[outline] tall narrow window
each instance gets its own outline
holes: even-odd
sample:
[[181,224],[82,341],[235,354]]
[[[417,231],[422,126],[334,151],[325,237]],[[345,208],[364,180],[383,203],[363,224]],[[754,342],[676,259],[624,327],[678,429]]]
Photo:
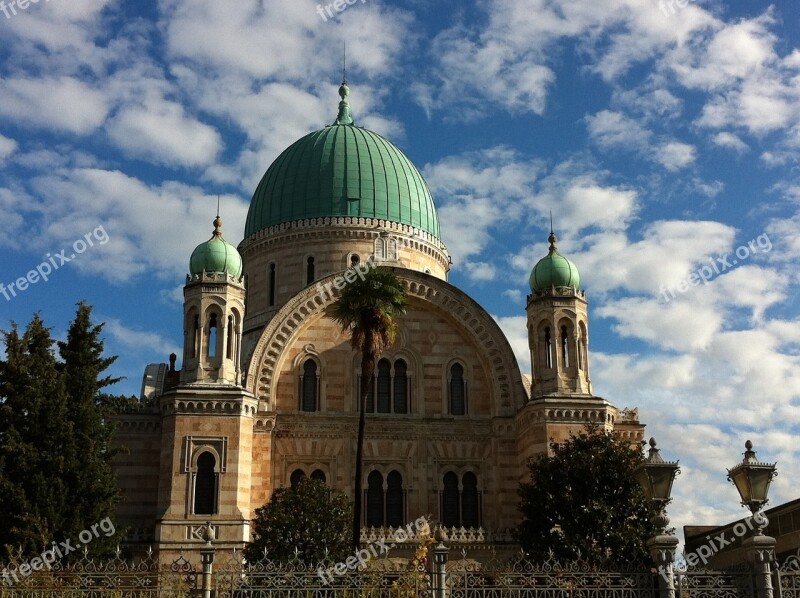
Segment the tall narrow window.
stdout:
[[314,257],[308,257],[306,267],[306,284],[308,285],[314,282],[315,278],[315,261]]
[[544,343],[545,359],[545,368],[552,368],[552,341],[550,328],[546,326],[545,331]]
[[459,483],[458,476],[453,472],[447,472],[443,479],[442,506],[441,519],[443,527],[456,527],[460,526],[459,497]]
[[228,319],[226,346],[226,355],[227,359],[232,359],[233,353],[234,331],[233,316],[229,316]]
[[394,403],[394,413],[400,414],[404,414],[408,413],[408,387],[407,364],[403,359],[398,359],[394,365],[394,374],[393,387],[394,395],[393,399]]
[[307,412],[313,412],[317,410],[317,390],[318,392],[317,365],[313,359],[307,359],[303,365],[302,385],[301,396],[301,410]]
[[384,522],[383,477],[379,471],[372,471],[367,478],[368,487],[366,493],[366,525],[369,527],[382,527]]
[[450,374],[450,413],[453,415],[465,415],[466,411],[465,383],[464,378],[464,367],[460,364],[456,363],[451,367]]
[[200,336],[199,331],[200,327],[199,322],[199,316],[195,315],[192,322],[191,335],[191,347],[190,358],[196,358],[199,353],[199,346]]
[[320,469],[316,469],[311,473],[310,478],[316,480],[326,483],[327,482],[325,473],[321,470]]
[[305,472],[300,469],[295,469],[292,473],[290,477],[290,483],[292,489],[296,488],[305,476]]
[[477,478],[473,472],[468,472],[463,475],[462,482],[461,510],[462,512],[462,526],[468,528],[476,528],[480,527],[480,499]]
[[213,454],[206,451],[199,456],[197,462],[197,470],[195,476],[195,487],[193,513],[200,515],[210,515],[215,513],[216,509],[217,481],[217,476],[215,470],[216,460]]
[[391,379],[391,365],[388,359],[383,358],[378,362],[377,391],[377,413],[391,413],[390,397]]
[[385,240],[379,237],[374,240],[374,256],[376,260],[384,260],[386,256],[386,251]]
[[217,350],[218,328],[217,316],[214,312],[210,317],[209,324],[209,338],[208,351],[207,355],[212,358],[217,356]]
[[269,267],[268,295],[269,301],[269,306],[275,306],[276,282],[276,266],[273,262]]
[[386,524],[390,527],[402,527],[404,520],[404,495],[402,477],[400,473],[396,471],[391,471],[387,477],[386,510]]
[[389,239],[387,242],[387,249],[386,256],[388,260],[397,260],[397,243],[396,239]]
[[566,326],[561,326],[561,345],[562,363],[565,368],[569,367],[569,361],[568,338],[568,332]]

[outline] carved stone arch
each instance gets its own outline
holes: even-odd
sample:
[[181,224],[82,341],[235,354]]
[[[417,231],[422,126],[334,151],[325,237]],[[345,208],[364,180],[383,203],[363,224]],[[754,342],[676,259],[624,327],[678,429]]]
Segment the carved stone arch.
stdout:
[[[518,364],[508,341],[494,319],[470,297],[452,285],[433,276],[407,269],[392,267],[392,271],[397,274],[412,299],[422,300],[456,323],[481,351],[479,355],[483,361],[493,392],[493,415],[500,411],[512,412],[525,404],[525,393]],[[275,402],[273,379],[284,351],[304,320],[322,316],[327,307],[336,300],[335,292],[329,293],[321,290],[334,280],[336,275],[330,275],[315,285],[305,288],[286,303],[269,322],[255,346],[248,370],[248,389],[260,400]],[[305,319],[300,311],[301,306],[306,307]]]

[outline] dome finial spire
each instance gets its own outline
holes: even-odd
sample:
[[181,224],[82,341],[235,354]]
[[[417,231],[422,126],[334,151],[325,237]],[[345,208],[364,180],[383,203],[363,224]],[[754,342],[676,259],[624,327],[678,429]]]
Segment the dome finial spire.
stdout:
[[550,244],[550,249],[549,247],[551,253],[557,251],[556,244],[557,238],[554,232],[552,210],[550,210],[550,234],[548,240]]
[[350,108],[348,98],[350,91],[347,84],[346,75],[347,64],[346,63],[346,42],[344,42],[343,53],[343,72],[342,83],[339,89],[339,94],[340,98],[338,115],[334,125],[353,125],[354,123],[350,112]]
[[214,227],[213,236],[218,238],[222,238],[222,226],[223,222],[220,216],[220,198],[218,194],[217,203],[217,214],[215,219],[213,223],[215,228]]

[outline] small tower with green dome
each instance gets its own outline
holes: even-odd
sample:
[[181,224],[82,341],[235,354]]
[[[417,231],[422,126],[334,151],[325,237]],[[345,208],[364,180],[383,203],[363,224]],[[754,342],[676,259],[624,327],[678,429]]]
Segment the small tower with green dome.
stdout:
[[242,274],[242,259],[236,248],[222,237],[222,220],[218,214],[214,221],[214,230],[210,239],[196,247],[191,256],[184,294],[184,352],[181,379],[182,384],[199,384],[203,383],[241,385],[240,351],[245,304],[245,291]]
[[532,270],[530,277],[531,293],[528,297],[527,308],[528,331],[532,370],[532,397],[543,397],[553,395],[591,395],[588,359],[588,316],[585,292],[580,290],[580,274],[575,264],[558,252],[556,236],[552,229],[548,240],[550,244],[548,255],[539,260]]

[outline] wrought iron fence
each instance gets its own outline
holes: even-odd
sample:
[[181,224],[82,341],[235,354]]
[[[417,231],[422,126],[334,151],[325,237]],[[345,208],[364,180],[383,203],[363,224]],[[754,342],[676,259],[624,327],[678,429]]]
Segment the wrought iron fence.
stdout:
[[[487,563],[467,558],[463,551],[459,559],[440,559],[435,566],[437,552],[433,548],[423,559],[417,561],[381,555],[360,570],[351,563],[324,562],[312,566],[297,560],[280,563],[266,559],[247,563],[239,552],[217,552],[210,579],[215,598],[413,598],[487,598],[659,598],[658,573],[647,567],[623,569],[597,567],[581,561],[561,563],[553,559],[540,563],[530,562],[521,554],[509,560],[489,559]],[[201,596],[201,572],[183,556],[168,564],[160,563],[151,553],[142,559],[126,561],[118,555],[111,560],[96,561],[86,557],[70,564],[55,563],[49,568],[23,575],[17,566],[0,567],[0,598],[179,598]],[[675,572],[675,598],[749,598],[757,596],[752,567],[746,566],[722,571],[695,569]],[[800,558],[799,554],[779,566],[773,564],[773,598],[800,598]]]
[[[137,560],[123,560],[119,554],[111,560],[96,560],[86,557],[78,561],[64,564],[57,562],[33,572],[29,565],[25,567],[10,565],[3,568],[0,583],[0,598],[108,598],[181,598],[194,595],[197,585],[198,573],[189,561],[182,556],[168,564],[159,564],[151,552],[145,558]],[[18,558],[17,563],[22,566],[23,561]]]
[[298,560],[281,563],[275,562],[266,558],[257,562],[247,562],[235,555],[215,569],[216,598],[329,598],[340,597],[381,598],[432,597],[431,575],[423,564],[416,565],[383,557],[372,560],[367,568],[360,570],[356,567],[330,561],[309,565]]
[[542,563],[531,562],[521,555],[509,561],[501,562],[493,560],[483,564],[464,556],[459,560],[448,563],[446,579],[451,598],[658,598],[658,588],[652,571],[647,568],[614,569],[595,566],[582,561],[560,562],[552,558]]
[[700,568],[691,568],[681,571],[676,571],[675,584],[679,598],[756,598],[753,570],[749,566],[744,565],[722,571],[716,570],[708,570]]

